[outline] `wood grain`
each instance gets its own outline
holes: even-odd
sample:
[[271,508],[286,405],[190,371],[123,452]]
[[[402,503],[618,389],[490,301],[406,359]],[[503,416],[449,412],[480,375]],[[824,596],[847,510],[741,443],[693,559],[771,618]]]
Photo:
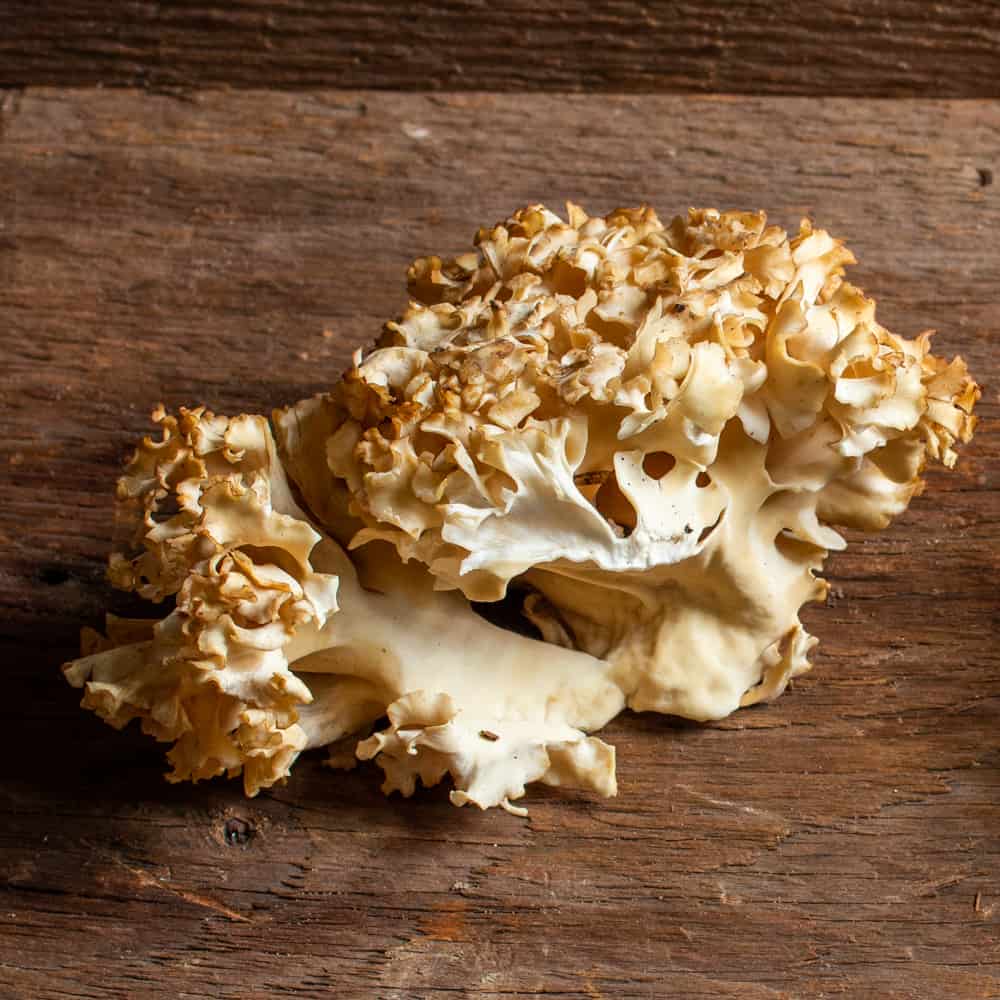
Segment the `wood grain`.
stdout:
[[[1000,663],[996,593],[1000,471],[997,440],[1000,192],[988,179],[1000,166],[1000,103],[776,99],[208,92],[178,98],[119,91],[28,90],[0,109],[0,407],[0,617],[6,692],[0,706],[0,995],[16,997],[496,997],[982,998],[1000,996]],[[149,404],[211,402],[219,411],[262,410],[323,388],[403,301],[403,267],[414,253],[464,248],[476,227],[527,201],[567,198],[599,211],[648,198],[665,216],[692,203],[765,208],[787,225],[806,212],[849,240],[861,260],[853,276],[880,301],[880,319],[906,336],[936,326],[939,353],[962,352],[985,385],[980,433],[952,475],[932,474],[928,490],[897,525],[830,560],[831,599],[807,615],[821,642],[815,670],[777,703],[706,727],[650,716],[623,716],[606,731],[619,750],[620,797],[612,800],[534,789],[529,820],[451,808],[442,789],[384,801],[373,768],[335,775],[307,756],[286,786],[245,802],[234,784],[167,787],[159,748],[134,733],[117,734],[79,710],[55,668],[71,652],[78,626],[125,604],[102,583],[116,465],[145,426]]]
[[0,85],[139,86],[162,90],[206,87],[440,89],[506,91],[545,90],[883,96],[983,97],[1000,95],[1000,7],[989,0],[961,0],[947,4],[910,0],[836,0],[789,3],[776,0],[685,0],[681,2],[554,0],[449,0],[417,6],[401,0],[120,0],[6,0],[0,11]]

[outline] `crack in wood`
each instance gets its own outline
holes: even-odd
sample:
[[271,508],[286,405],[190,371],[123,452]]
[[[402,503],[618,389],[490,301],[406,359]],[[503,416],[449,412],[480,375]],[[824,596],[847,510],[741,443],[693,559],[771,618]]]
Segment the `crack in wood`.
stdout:
[[223,916],[230,920],[243,923],[253,923],[252,918],[238,912],[211,898],[173,884],[142,869],[129,864],[116,855],[104,852],[106,857],[113,863],[131,874],[139,887],[157,889],[171,894],[189,904],[206,909]]

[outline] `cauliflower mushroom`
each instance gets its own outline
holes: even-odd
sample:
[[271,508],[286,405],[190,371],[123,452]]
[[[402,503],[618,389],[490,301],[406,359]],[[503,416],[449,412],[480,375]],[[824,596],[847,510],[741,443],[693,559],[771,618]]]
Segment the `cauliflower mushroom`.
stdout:
[[[931,355],[929,333],[908,341],[877,324],[874,303],[842,277],[853,257],[843,244],[805,220],[792,238],[759,213],[694,210],[664,226],[648,206],[593,218],[571,203],[565,221],[538,204],[475,236],[476,251],[452,259],[420,258],[409,269],[410,305],[330,391],[272,415],[222,418],[201,410],[154,414],[164,439],[144,442],[119,485],[119,502],[136,527],[131,552],[111,558],[112,581],[154,600],[175,594],[177,607],[143,639],[95,652],[65,667],[70,682],[86,688],[84,704],[118,727],[137,716],[150,734],[173,743],[174,779],[243,772],[247,794],[284,777],[300,750],[360,736],[355,755],[382,765],[387,793],[453,778],[453,802],[511,806],[531,780],[614,792],[614,750],[591,733],[627,706],[708,721],[780,694],[791,678],[807,670],[814,641],[801,626],[799,609],[828,590],[816,575],[828,550],[844,547],[837,526],[879,530],[908,506],[927,456],[952,467],[957,443],[971,438],[978,390],[960,358],[948,363]],[[540,640],[491,625],[472,606],[517,594]]]

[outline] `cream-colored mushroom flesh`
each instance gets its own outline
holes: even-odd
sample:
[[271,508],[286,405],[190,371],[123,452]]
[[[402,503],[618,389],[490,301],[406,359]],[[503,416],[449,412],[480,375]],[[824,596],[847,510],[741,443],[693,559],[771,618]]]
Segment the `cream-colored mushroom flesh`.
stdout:
[[[615,750],[593,734],[627,706],[707,721],[779,695],[791,678],[809,669],[810,638],[798,618],[803,603],[824,597],[828,585],[816,575],[828,550],[844,547],[838,526],[878,531],[908,507],[927,457],[953,466],[956,443],[971,438],[978,390],[960,357],[948,363],[931,355],[929,333],[907,341],[877,324],[874,303],[842,277],[853,257],[842,242],[804,222],[793,238],[759,214],[695,209],[666,226],[646,207],[592,217],[571,203],[565,220],[537,204],[476,235],[474,251],[452,259],[421,258],[409,269],[410,306],[325,394],[264,416],[219,417],[203,409],[154,413],[161,437],[143,441],[118,485],[119,513],[132,534],[110,562],[113,583],[157,602],[173,596],[175,608],[159,621],[109,620],[107,639],[90,636],[88,654],[63,668],[70,683],[85,689],[84,704],[118,729],[137,717],[146,732],[170,744],[171,781],[242,773],[248,795],[284,778],[302,749],[331,745],[334,766],[374,757],[385,773],[384,789],[407,794],[450,777],[453,803],[508,808],[533,780],[615,794]],[[524,629],[491,625],[469,602],[520,601]]]

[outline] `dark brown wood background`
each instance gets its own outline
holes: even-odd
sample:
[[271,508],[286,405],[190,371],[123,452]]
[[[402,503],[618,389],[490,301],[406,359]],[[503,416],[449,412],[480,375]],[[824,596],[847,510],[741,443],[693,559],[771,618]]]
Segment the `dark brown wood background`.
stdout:
[[935,3],[928,0],[833,0],[793,3],[783,0],[683,0],[679,2],[564,0],[445,0],[421,5],[404,0],[18,0],[6,0],[0,9],[0,85],[123,86],[168,89],[210,86],[413,90],[702,92],[826,96],[1000,97],[1000,6],[992,0]]
[[[1000,17],[996,4],[855,3],[497,4],[448,2],[407,13],[408,4],[14,2],[0,8],[0,670],[0,998],[200,997],[561,998],[1000,997],[1000,667],[998,635],[1000,228]],[[80,710],[57,668],[74,651],[79,626],[131,605],[103,583],[115,472],[154,404],[211,403],[220,411],[263,410],[324,388],[404,301],[403,270],[413,254],[465,248],[475,228],[528,201],[569,198],[597,212],[648,199],[666,216],[691,204],[762,208],[787,226],[806,213],[849,240],[861,261],[853,277],[878,299],[881,320],[907,336],[935,326],[940,354],[963,353],[984,386],[980,431],[953,474],[931,474],[927,492],[893,528],[830,560],[831,599],[806,614],[821,642],[815,669],[777,703],[704,727],[653,716],[622,716],[606,732],[620,750],[618,799],[532,788],[529,819],[451,808],[442,789],[385,801],[372,766],[344,775],[302,758],[288,784],[247,802],[233,783],[166,786],[160,747],[131,732],[117,734]]]

